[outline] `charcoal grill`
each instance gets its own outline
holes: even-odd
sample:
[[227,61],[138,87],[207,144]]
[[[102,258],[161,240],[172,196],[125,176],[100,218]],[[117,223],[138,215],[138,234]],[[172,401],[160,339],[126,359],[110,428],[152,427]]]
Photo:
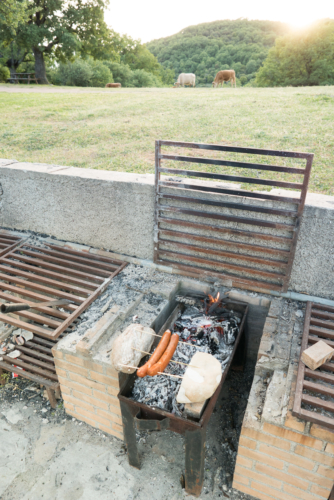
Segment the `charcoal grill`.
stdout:
[[[169,430],[185,436],[185,488],[188,493],[198,497],[201,493],[204,477],[204,469],[206,429],[225,380],[233,360],[242,358],[242,349],[245,343],[244,338],[244,329],[248,308],[247,304],[235,301],[227,300],[225,305],[227,309],[242,313],[242,318],[238,334],[235,341],[234,348],[227,365],[222,375],[222,379],[214,394],[206,403],[203,413],[199,419],[194,419],[179,417],[164,410],[134,401],[130,398],[135,381],[137,377],[136,373],[130,375],[122,374],[120,378],[120,391],[118,397],[120,401],[123,425],[124,438],[127,446],[129,463],[132,467],[140,468],[140,459],[137,446],[136,431],[148,430],[153,431]],[[172,327],[182,306],[173,298],[169,305],[167,314],[163,312],[157,319],[154,329],[160,335],[168,328]],[[167,319],[162,326],[164,314]]]

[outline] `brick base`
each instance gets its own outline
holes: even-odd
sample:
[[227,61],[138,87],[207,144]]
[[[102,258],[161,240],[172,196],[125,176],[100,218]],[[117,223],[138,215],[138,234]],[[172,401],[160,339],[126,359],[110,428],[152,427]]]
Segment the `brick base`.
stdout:
[[67,413],[80,420],[104,432],[115,436],[123,441],[123,431],[120,406],[117,396],[119,389],[118,373],[111,367],[105,366],[104,363],[99,364],[76,354],[68,354],[54,348],[53,353],[55,360],[56,371],[59,378],[62,395]]

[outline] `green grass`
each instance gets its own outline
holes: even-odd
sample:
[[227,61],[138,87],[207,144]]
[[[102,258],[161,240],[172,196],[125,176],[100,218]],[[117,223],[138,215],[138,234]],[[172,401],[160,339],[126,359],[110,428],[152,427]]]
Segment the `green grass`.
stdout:
[[[20,161],[35,162],[99,169],[143,173],[154,173],[154,140],[159,139],[177,140],[307,152],[315,153],[309,191],[334,195],[334,87],[292,88],[266,89],[244,88],[232,89],[226,87],[222,89],[125,89],[115,92],[98,89],[70,89],[62,93],[0,93],[0,158],[14,158]],[[224,172],[234,172],[243,176],[243,171],[225,167]],[[278,159],[271,162],[278,164],[293,164],[287,160]],[[280,177],[285,180],[292,179],[287,174]],[[252,176],[264,176],[253,170]],[[217,168],[207,167],[213,171],[223,171]],[[272,178],[280,178],[274,172]],[[191,168],[198,169],[194,164]]]

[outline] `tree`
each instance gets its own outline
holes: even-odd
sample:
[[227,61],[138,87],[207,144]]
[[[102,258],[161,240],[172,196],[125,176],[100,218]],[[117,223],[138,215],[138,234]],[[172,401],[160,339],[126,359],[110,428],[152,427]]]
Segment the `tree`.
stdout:
[[330,85],[334,85],[334,20],[326,19],[317,22],[308,28],[285,36],[278,39],[274,47],[270,50],[262,68],[261,67],[256,76],[256,84],[259,86],[299,86]]
[[20,22],[22,22],[27,19],[26,15],[27,4],[26,0],[22,1],[10,0],[1,0],[0,7],[0,25],[6,25],[8,30],[14,35],[18,26]]
[[[0,24],[1,40],[8,44],[14,41],[20,49],[24,49],[28,52],[32,50],[35,58],[35,76],[40,79],[40,83],[49,83],[46,76],[44,55],[54,57],[61,61],[73,58],[75,54],[85,51],[93,56],[102,51],[109,55],[115,52],[113,42],[113,33],[107,27],[104,20],[104,9],[110,0],[27,0],[27,19],[19,22],[14,38],[11,28],[4,23]],[[17,0],[17,4],[23,4],[25,0]]]

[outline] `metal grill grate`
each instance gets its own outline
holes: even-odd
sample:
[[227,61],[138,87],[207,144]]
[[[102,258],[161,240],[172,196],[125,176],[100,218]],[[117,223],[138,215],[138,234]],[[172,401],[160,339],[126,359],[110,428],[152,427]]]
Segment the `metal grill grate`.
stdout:
[[0,314],[0,321],[28,330],[46,339],[56,339],[69,328],[74,321],[107,287],[111,281],[128,263],[109,258],[92,255],[88,253],[76,251],[50,244],[48,249],[28,245],[24,245],[0,258],[0,298],[1,302],[25,303],[33,306],[36,302],[45,302],[55,299],[68,299],[74,303],[63,306],[59,309],[48,307],[41,307],[9,314]]
[[14,249],[16,247],[24,241],[19,237],[11,235],[6,232],[0,231],[0,256],[2,256]]
[[[334,362],[329,362],[324,364],[315,371],[308,369],[300,359],[299,364],[295,397],[293,411],[293,415],[306,420],[334,429],[334,405],[333,401],[334,395]],[[307,304],[304,327],[301,349],[301,353],[310,346],[321,340],[327,343],[330,347],[334,348],[334,308],[309,302]]]
[[[169,265],[190,275],[207,275],[228,280],[230,285],[248,289],[286,291],[289,281],[313,158],[313,154],[188,143],[165,141],[156,141],[156,158],[155,244],[154,260],[158,264]],[[280,157],[287,159],[306,160],[306,166],[281,166],[222,159],[162,154],[161,147],[203,149],[235,156],[239,154]],[[226,183],[211,181],[230,181],[248,184],[251,190],[254,185],[278,187],[290,190],[284,194],[248,191]],[[247,169],[247,176],[228,175],[219,167]],[[282,181],[259,177],[264,172],[268,178],[278,173],[295,180],[297,175],[298,182]],[[191,163],[197,167],[212,165],[210,172],[199,170],[187,170],[183,165]],[[181,163],[181,168],[162,165],[165,161]],[[198,178],[210,181],[206,186],[200,185]],[[161,174],[173,175],[172,179]]]

